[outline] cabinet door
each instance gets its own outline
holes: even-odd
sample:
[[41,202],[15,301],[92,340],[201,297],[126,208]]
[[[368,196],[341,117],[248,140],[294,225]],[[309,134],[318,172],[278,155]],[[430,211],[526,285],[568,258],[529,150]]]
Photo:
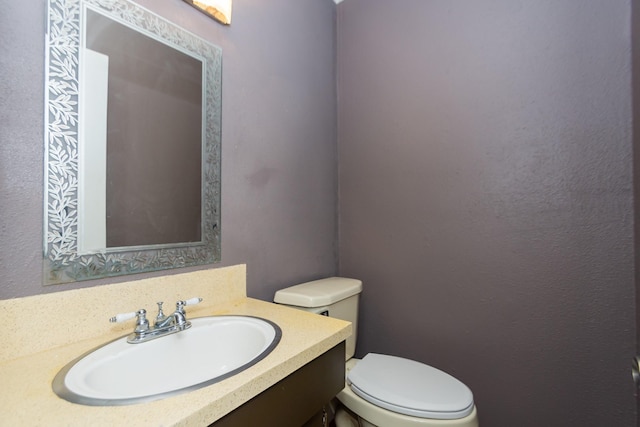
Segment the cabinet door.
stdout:
[[345,386],[345,342],[341,343],[312,361],[211,425],[210,427],[245,427],[249,426],[272,427],[301,427],[308,421],[313,421],[312,417]]

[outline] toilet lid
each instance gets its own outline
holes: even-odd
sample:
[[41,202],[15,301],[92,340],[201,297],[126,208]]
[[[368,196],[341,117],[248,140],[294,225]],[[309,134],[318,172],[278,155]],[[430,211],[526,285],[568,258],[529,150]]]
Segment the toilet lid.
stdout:
[[430,366],[412,360],[386,355],[369,353],[349,371],[348,378],[353,392],[370,403],[391,411],[415,417],[437,419],[458,419],[469,415],[473,409],[473,395],[469,388],[457,379],[446,373]]

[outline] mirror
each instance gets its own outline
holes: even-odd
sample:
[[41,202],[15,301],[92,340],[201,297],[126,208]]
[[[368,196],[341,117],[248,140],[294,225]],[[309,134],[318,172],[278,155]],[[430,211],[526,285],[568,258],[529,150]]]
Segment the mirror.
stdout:
[[216,262],[220,260],[220,173],[221,49],[201,39],[143,8],[125,0],[49,0],[47,33],[45,141],[45,202],[44,283],[52,284]]

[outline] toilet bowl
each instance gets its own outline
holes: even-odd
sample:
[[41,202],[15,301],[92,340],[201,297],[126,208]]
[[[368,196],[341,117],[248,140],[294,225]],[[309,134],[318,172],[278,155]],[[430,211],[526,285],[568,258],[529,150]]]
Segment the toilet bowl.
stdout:
[[335,397],[348,411],[338,410],[335,420],[337,427],[362,426],[367,427],[478,427],[477,413],[471,390],[456,378],[431,366],[412,360],[384,354],[369,353],[360,360],[354,358],[357,335],[357,320],[359,296],[362,290],[361,280],[333,277],[297,285],[277,291],[273,300],[277,303],[303,310],[349,321],[353,323],[353,335],[346,341],[346,373],[345,388]]

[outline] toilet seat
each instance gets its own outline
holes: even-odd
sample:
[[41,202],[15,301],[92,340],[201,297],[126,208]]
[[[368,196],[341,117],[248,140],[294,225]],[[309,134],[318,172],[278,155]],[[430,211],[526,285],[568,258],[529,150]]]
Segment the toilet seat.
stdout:
[[393,356],[371,353],[365,356],[360,362],[349,371],[348,380],[354,393],[363,399],[382,408],[398,413],[414,417],[447,420],[463,418],[472,413],[474,406],[472,393],[466,385],[450,375],[433,367],[411,360]]

